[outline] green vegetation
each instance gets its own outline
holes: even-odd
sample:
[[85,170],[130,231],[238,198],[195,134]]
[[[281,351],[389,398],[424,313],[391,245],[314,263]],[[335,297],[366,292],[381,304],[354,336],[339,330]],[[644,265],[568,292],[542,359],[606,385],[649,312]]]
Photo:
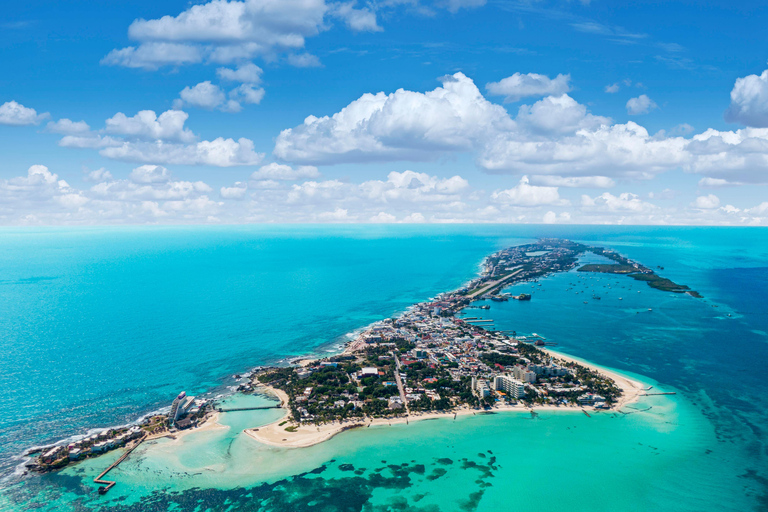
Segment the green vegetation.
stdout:
[[692,296],[698,298],[703,297],[697,292],[692,290],[687,286],[677,284],[670,280],[659,276],[649,269],[633,263],[629,260],[613,253],[598,252],[596,247],[592,251],[620,262],[616,264],[590,264],[584,265],[577,270],[580,272],[589,272],[618,274],[627,275],[638,281],[644,281],[651,287],[658,290],[676,293],[687,293]]
[[631,265],[609,264],[585,264],[577,270],[580,272],[594,272],[601,273],[624,274],[629,274],[637,271],[637,268]]
[[630,274],[630,277],[634,278],[635,280],[647,282],[649,286],[656,289],[678,293],[690,291],[690,287],[683,285],[679,285],[666,278],[663,278],[655,274]]
[[494,353],[483,353],[480,357],[481,360],[489,366],[492,366],[496,364],[500,364],[502,366],[512,366],[516,364],[518,360],[518,356],[504,354]]

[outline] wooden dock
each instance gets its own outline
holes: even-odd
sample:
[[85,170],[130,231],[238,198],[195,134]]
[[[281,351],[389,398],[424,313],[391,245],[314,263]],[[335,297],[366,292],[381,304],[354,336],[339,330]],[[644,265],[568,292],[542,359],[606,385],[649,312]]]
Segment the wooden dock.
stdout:
[[103,480],[103,477],[127,458],[133,450],[139,446],[146,438],[146,434],[131,446],[127,448],[125,453],[106,469],[93,480],[93,482],[103,486],[98,489],[99,494],[106,494],[116,483],[116,481],[111,481]]

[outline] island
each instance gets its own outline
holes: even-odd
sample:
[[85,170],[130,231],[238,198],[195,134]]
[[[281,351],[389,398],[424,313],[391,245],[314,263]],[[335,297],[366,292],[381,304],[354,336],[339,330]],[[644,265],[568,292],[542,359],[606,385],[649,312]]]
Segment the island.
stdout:
[[[619,409],[647,392],[638,381],[552,351],[543,337],[534,333],[526,335],[491,329],[490,321],[464,314],[470,308],[489,309],[488,305],[472,306],[479,299],[532,301],[531,294],[508,295],[501,291],[506,287],[576,268],[580,256],[589,251],[608,258],[616,263],[581,266],[578,271],[623,274],[648,282],[651,287],[698,296],[695,291],[660,277],[650,269],[610,250],[561,239],[542,239],[534,243],[506,248],[485,258],[482,273],[459,289],[411,306],[401,315],[374,323],[345,345],[343,352],[320,359],[300,359],[281,366],[259,367],[236,377],[239,393],[267,393],[277,398],[286,415],[270,425],[245,430],[246,434],[266,444],[284,447],[298,447],[316,444],[346,430],[380,424],[406,423],[422,419],[509,411],[570,410],[582,412]],[[168,412],[150,415],[133,426],[106,429],[75,442],[56,444],[27,452],[35,457],[27,466],[30,470],[44,472],[59,469],[68,463],[124,447],[126,453],[95,479],[104,493],[114,484],[102,478],[143,441],[163,437],[177,437],[187,432],[217,427],[218,414],[224,410],[212,400],[192,397],[182,392],[171,403]]]
[[536,243],[508,248],[486,257],[481,275],[461,288],[415,305],[399,316],[375,323],[348,343],[341,354],[320,359],[301,360],[288,367],[261,367],[252,372],[247,389],[262,389],[277,396],[286,410],[285,418],[264,427],[247,429],[246,433],[263,443],[287,447],[307,446],[323,441],[344,430],[378,424],[406,423],[413,420],[510,410],[534,411],[544,408],[581,411],[619,408],[636,399],[645,390],[636,381],[551,351],[543,337],[489,329],[491,321],[461,315],[477,300],[532,300],[529,294],[510,296],[501,292],[504,287],[576,268],[579,256],[588,251],[604,255],[629,268],[629,275],[648,272],[645,267],[605,249],[559,239],[542,239]]
[[651,269],[629,259],[611,250],[600,247],[589,247],[588,250],[596,254],[603,256],[616,262],[612,264],[588,264],[583,266],[578,269],[579,272],[592,272],[618,274],[626,275],[638,281],[644,281],[651,287],[663,291],[669,291],[675,293],[686,293],[697,298],[702,298],[702,295],[686,286],[677,284],[669,279],[660,277]]

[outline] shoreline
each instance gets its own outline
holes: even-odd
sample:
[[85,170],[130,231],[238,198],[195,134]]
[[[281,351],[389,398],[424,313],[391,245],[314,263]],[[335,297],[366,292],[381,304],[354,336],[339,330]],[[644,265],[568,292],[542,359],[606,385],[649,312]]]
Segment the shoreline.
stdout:
[[[288,395],[284,391],[261,383],[260,388],[278,399],[285,413],[279,420],[261,427],[243,429],[244,433],[257,441],[271,446],[293,448],[312,446],[325,441],[346,430],[364,427],[401,424],[422,420],[502,412],[560,411],[579,412],[586,410],[581,405],[541,405],[530,407],[519,405],[496,406],[489,410],[471,408],[467,406],[443,412],[422,412],[387,418],[377,418],[365,417],[320,425],[295,423],[290,415]],[[597,367],[583,360],[576,359],[542,347],[536,347],[540,350],[562,360],[579,364],[596,372],[615,383],[623,391],[617,402],[608,411],[614,411],[638,400],[644,388],[641,383],[609,370]],[[190,434],[210,430],[231,428],[218,422],[221,413],[215,412],[201,424],[194,428],[172,432],[165,432],[147,436],[146,441],[168,438],[175,442]],[[349,338],[341,344],[338,338],[326,345],[335,345],[332,355],[351,355],[365,345],[358,335],[381,321],[377,321],[364,327],[354,329],[342,336]],[[305,355],[285,360],[299,367],[306,367],[327,356],[311,352]],[[511,283],[499,286],[505,280],[517,274],[516,272],[482,289],[484,294],[498,285],[498,293]],[[478,265],[482,277],[488,270],[490,255],[483,258]],[[419,304],[412,304],[396,316],[398,318]],[[475,277],[464,283],[462,287],[470,285],[479,277]],[[296,426],[295,432],[284,431],[286,426]],[[539,277],[521,279],[524,283]],[[551,272],[553,273],[572,270],[568,268]]]
[[[501,413],[532,413],[557,411],[570,412],[587,412],[583,406],[565,406],[545,405],[530,407],[519,405],[498,406],[489,410],[473,409],[465,407],[451,411],[419,413],[389,418],[359,418],[319,425],[296,425],[291,417],[288,408],[288,396],[283,391],[263,384],[264,390],[275,395],[282,400],[282,407],[286,413],[278,420],[260,427],[243,429],[243,433],[261,444],[282,448],[304,448],[316,445],[326,441],[345,431],[357,428],[376,426],[390,426],[425,420],[455,418],[462,416]],[[599,373],[605,377],[611,379],[622,391],[621,397],[616,404],[603,412],[617,412],[623,407],[638,401],[646,387],[643,383],[611,370],[547,349],[546,350],[552,357],[579,364]],[[284,430],[288,426],[295,426],[296,430],[292,432]]]
[[[488,409],[478,409],[464,404],[457,409],[441,411],[411,413],[406,406],[405,415],[391,418],[376,418],[369,416],[344,420],[336,420],[323,424],[305,424],[294,420],[288,407],[289,403],[288,396],[280,390],[265,386],[282,400],[282,406],[286,411],[285,415],[279,420],[261,427],[244,429],[244,433],[257,441],[267,445],[288,448],[308,447],[325,441],[346,430],[354,428],[408,423],[421,420],[463,416],[469,414],[503,412],[571,411],[587,413],[585,406],[576,404],[525,406],[517,404],[511,405],[495,405]],[[637,401],[646,389],[645,385],[638,381],[611,370],[600,367],[587,361],[572,357],[544,347],[535,348],[561,362],[571,363],[587,368],[613,383],[621,392],[612,406],[606,409],[589,409],[593,410],[620,411],[622,407]],[[467,295],[471,304],[478,295],[486,295],[496,287],[496,294],[513,282],[503,284],[521,272],[521,266],[509,274],[490,282],[484,281],[474,282],[484,277],[476,278],[470,281],[467,286],[476,286],[475,292]],[[367,345],[367,341],[359,336],[348,341],[340,355],[354,355]],[[300,367],[307,367],[320,360],[311,356],[295,359],[294,364]],[[569,271],[578,267],[575,258],[567,267],[556,270],[548,269],[543,277],[562,271]],[[492,255],[484,258],[481,264],[481,276],[487,275]],[[538,274],[531,277],[521,274],[521,281],[526,282],[532,279],[539,279]],[[404,313],[395,318],[401,318]]]
[[627,405],[638,401],[642,394],[646,389],[642,382],[636,380],[623,375],[613,370],[604,368],[597,366],[593,363],[543,347],[539,347],[539,349],[549,354],[554,358],[581,365],[590,369],[613,381],[623,392],[617,403],[607,410],[618,410]]

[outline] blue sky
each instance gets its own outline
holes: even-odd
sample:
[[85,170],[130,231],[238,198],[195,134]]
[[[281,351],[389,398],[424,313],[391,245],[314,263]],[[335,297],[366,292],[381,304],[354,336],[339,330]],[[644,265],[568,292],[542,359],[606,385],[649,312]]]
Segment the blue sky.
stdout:
[[133,2],[117,5],[88,2],[20,2],[6,6],[0,25],[0,151],[0,224],[266,222],[506,222],[730,224],[768,224],[768,54],[765,36],[768,15],[758,2],[647,2],[567,1],[399,0],[332,2],[325,0],[246,0],[242,2]]

